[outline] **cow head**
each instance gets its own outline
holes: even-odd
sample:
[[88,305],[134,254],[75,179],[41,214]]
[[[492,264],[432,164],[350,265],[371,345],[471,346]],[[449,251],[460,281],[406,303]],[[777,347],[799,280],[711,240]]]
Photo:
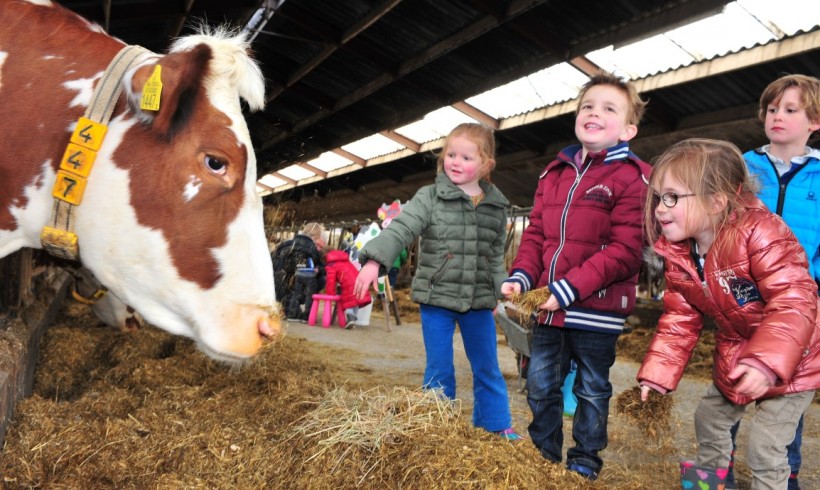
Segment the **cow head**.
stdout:
[[[123,303],[131,306],[152,324],[173,333],[191,337],[212,358],[239,363],[257,353],[265,338],[281,332],[275,303],[272,268],[263,226],[263,206],[255,190],[256,162],[241,100],[253,111],[264,106],[264,81],[243,37],[219,30],[181,38],[166,55],[143,58],[124,74],[124,96],[118,98],[79,206],[71,209],[82,263]],[[0,257],[23,247],[41,248],[40,232],[50,220],[55,175],[77,121],[91,103],[93,88],[99,85],[108,64],[123,48],[123,43],[105,34],[101,29],[52,2],[0,2],[0,135]],[[146,81],[158,70],[163,85],[158,107],[142,108],[141,102]]]
[[[259,68],[248,56],[244,39],[219,31],[179,39],[167,55],[138,66],[125,76],[128,108],[113,117],[90,178],[75,223],[82,262],[125,303],[133,306],[150,322],[170,332],[194,338],[203,351],[219,360],[240,361],[254,355],[262,345],[263,337],[278,334],[280,326],[275,309],[272,267],[263,225],[263,205],[255,190],[256,162],[239,98],[245,99],[252,110],[264,105],[264,86]],[[148,111],[138,107],[145,83],[156,70],[160,65],[163,87],[158,111]]]

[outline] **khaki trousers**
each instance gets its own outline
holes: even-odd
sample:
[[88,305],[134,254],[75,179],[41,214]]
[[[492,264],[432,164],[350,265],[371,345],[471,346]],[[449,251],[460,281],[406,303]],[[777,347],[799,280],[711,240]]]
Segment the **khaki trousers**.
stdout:
[[[786,454],[786,446],[792,442],[799,419],[811,404],[814,394],[813,390],[758,401],[754,403],[755,412],[749,423],[749,438],[746,453],[747,463],[752,471],[752,490],[782,490],[786,488],[790,470]],[[730,428],[743,416],[747,406],[733,404],[723,396],[713,383],[700,402],[695,413],[695,427],[698,446],[697,465],[716,468],[728,468],[732,447]]]

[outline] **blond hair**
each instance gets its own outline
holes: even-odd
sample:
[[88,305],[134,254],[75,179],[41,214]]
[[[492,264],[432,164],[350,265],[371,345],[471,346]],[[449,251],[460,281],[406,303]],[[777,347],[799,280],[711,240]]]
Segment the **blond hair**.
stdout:
[[653,195],[667,176],[686,187],[695,195],[690,197],[705,209],[709,209],[715,195],[725,196],[727,203],[715,221],[713,230],[716,234],[726,224],[733,215],[738,216],[745,212],[748,202],[754,198],[758,188],[757,182],[752,179],[747,169],[742,153],[734,144],[728,142],[708,139],[692,138],[677,143],[669,148],[654,162],[649,181],[650,190],[647,194],[645,205],[644,224],[647,237],[652,244],[658,239],[659,235],[653,202]]
[[632,83],[605,71],[599,71],[591,77],[582,87],[578,97],[578,104],[576,108],[577,113],[580,109],[584,97],[589,89],[598,85],[604,85],[611,86],[621,91],[626,97],[628,101],[626,123],[637,126],[643,116],[647,102],[642,99]]
[[788,88],[795,87],[801,91],[800,100],[802,107],[805,109],[808,120],[814,123],[820,122],[820,80],[814,77],[804,75],[795,74],[782,76],[768,85],[761,95],[759,103],[759,117],[761,121],[765,122],[766,115],[769,105],[777,104],[780,100],[785,92]]
[[311,222],[304,225],[299,234],[307,235],[315,241],[323,238],[325,230],[321,224],[313,222]]
[[495,144],[494,133],[492,129],[485,125],[476,123],[462,123],[455,127],[446,137],[441,150],[437,156],[437,173],[442,173],[444,161],[449,143],[453,137],[464,137],[475,143],[478,148],[479,155],[482,161],[481,171],[481,179],[490,182],[490,174],[495,167],[495,153],[496,149]]

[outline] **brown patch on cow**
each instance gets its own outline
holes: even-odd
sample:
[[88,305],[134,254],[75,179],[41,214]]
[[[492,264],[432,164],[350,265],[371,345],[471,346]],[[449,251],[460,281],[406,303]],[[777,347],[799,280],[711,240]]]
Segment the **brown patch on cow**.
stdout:
[[56,170],[70,136],[68,128],[83,112],[83,107],[69,105],[78,92],[64,86],[64,82],[91,77],[100,72],[121,47],[121,43],[103,34],[89,30],[87,23],[75,14],[59,6],[45,7],[25,2],[1,2],[0,7],[0,50],[9,54],[0,68],[0,107],[3,115],[0,119],[0,184],[0,230],[16,230],[18,226],[10,211],[10,207],[26,207],[29,203],[22,191],[26,187],[38,183],[42,165],[47,161]]
[[[114,156],[116,165],[129,171],[131,202],[140,224],[153,229],[161,230],[169,245],[171,258],[180,276],[197,284],[204,289],[209,289],[221,278],[219,266],[211,251],[227,243],[227,228],[238,214],[244,200],[244,184],[249,150],[238,142],[236,136],[228,127],[230,119],[211,105],[203,89],[194,101],[189,124],[178,131],[169,139],[145,125],[136,125],[126,133]],[[210,156],[228,164],[225,175],[216,175],[205,163]],[[186,202],[183,193],[192,176],[201,184],[198,192],[192,200]]]

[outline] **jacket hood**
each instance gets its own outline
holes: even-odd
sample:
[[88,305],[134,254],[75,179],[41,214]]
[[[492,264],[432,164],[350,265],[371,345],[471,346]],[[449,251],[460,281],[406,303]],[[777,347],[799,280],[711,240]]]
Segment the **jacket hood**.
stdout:
[[326,260],[328,263],[342,261],[349,261],[350,259],[349,255],[347,252],[340,250],[331,250],[327,253]]

